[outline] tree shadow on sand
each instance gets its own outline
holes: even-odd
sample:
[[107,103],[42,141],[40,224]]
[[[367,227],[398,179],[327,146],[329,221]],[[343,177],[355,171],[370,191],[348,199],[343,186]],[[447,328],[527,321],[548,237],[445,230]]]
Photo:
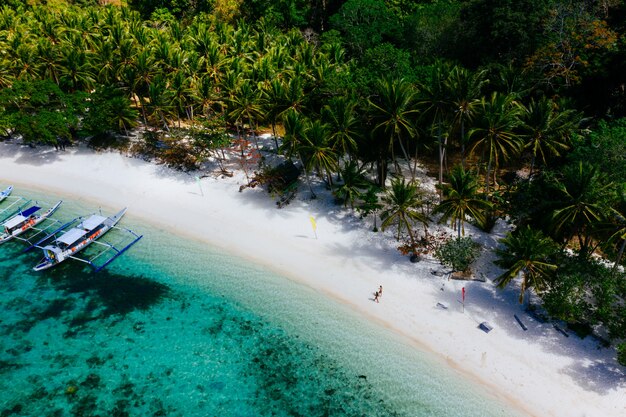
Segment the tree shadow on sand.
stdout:
[[[416,264],[411,264],[407,258],[399,254],[393,246],[396,241],[382,236],[371,239],[364,238],[350,244],[334,243],[328,245],[328,250],[334,257],[341,256],[345,265],[365,263],[374,270],[374,274],[384,277],[392,273],[401,273],[427,284],[420,290],[430,292],[433,299],[450,308],[444,312],[433,303],[432,309],[437,309],[438,314],[465,314],[474,323],[468,333],[469,337],[489,337],[478,328],[479,323],[486,321],[493,326],[497,332],[503,332],[516,339],[529,341],[539,349],[569,359],[570,363],[559,371],[571,378],[578,385],[586,390],[596,392],[601,395],[613,390],[621,390],[626,388],[626,368],[618,366],[614,356],[614,350],[603,347],[601,341],[591,336],[582,340],[562,322],[540,321],[525,310],[525,306],[518,303],[520,288],[514,284],[504,290],[498,289],[492,280],[498,275],[491,265],[492,256],[490,251],[497,243],[497,236],[489,235],[481,243],[488,248],[484,251],[489,254],[476,271],[477,277],[484,270],[486,282],[474,281],[463,281],[459,282],[449,281],[446,275],[439,277],[433,275],[432,271],[443,267],[435,260],[426,258]],[[465,312],[461,313],[461,287],[466,287],[468,291]],[[568,330],[569,337],[566,337],[555,329],[554,323]],[[529,329],[524,331],[513,316],[518,316]]]
[[609,390],[620,386],[626,389],[626,373],[623,367],[616,366],[614,361],[610,361],[600,359],[596,359],[588,363],[585,361],[578,361],[563,372],[572,377],[581,386],[587,390],[595,392],[602,395]]
[[16,164],[38,166],[49,164],[58,161],[61,155],[66,153],[46,146],[32,148],[26,145],[11,143],[0,143],[0,156],[12,159]]

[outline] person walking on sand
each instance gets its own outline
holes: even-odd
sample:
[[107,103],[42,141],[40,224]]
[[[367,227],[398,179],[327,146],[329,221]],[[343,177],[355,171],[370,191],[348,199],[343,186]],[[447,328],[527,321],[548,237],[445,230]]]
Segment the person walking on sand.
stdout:
[[379,303],[379,298],[380,296],[379,291],[376,291],[374,294],[374,301],[377,303]]
[[383,294],[383,288],[381,284],[379,287],[378,294],[379,294],[379,298],[381,298]]

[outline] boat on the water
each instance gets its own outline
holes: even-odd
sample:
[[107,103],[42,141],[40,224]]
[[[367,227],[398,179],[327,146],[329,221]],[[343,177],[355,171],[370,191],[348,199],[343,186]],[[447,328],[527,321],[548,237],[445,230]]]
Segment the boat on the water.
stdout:
[[13,186],[10,186],[1,192],[0,193],[0,202],[1,202],[9,196],[13,190]]
[[[95,214],[83,220],[75,227],[63,233],[57,237],[56,233],[62,231],[60,229],[45,238],[37,244],[32,246],[40,247],[43,251],[45,257],[32,269],[39,271],[50,268],[70,258],[89,263],[94,266],[92,262],[73,256],[101,237],[115,226],[125,214],[128,209],[124,208],[113,216],[107,217]],[[113,248],[119,253],[106,263],[108,263],[133,244],[140,239],[136,239],[135,241],[119,252],[111,245],[105,245]],[[55,237],[52,243],[42,247],[38,245],[51,237]]]
[[60,201],[41,214],[36,214],[42,208],[36,205],[30,207],[25,210],[21,210],[16,214],[3,222],[0,228],[0,244],[10,240],[34,228],[52,215],[62,203],[62,201]]

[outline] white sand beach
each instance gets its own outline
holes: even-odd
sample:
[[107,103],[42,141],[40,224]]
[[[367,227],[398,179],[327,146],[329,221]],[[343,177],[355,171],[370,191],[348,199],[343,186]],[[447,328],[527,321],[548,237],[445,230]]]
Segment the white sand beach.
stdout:
[[[491,282],[498,274],[487,253],[478,262],[477,274],[484,274],[488,281],[455,281],[430,273],[444,268],[431,258],[414,264],[398,253],[392,230],[382,233],[371,233],[371,219],[361,220],[343,207],[334,205],[328,193],[321,188],[319,198],[311,201],[306,187],[302,187],[295,200],[280,210],[262,188],[238,190],[245,180],[242,174],[221,178],[218,170],[202,172],[208,176],[201,180],[202,193],[194,176],[113,152],[96,153],[82,146],[62,152],[44,148],[33,149],[13,143],[0,143],[0,188],[13,184],[94,203],[111,210],[129,206],[129,215],[139,217],[265,265],[286,276],[350,306],[357,312],[406,336],[419,348],[431,351],[476,383],[482,384],[495,395],[532,416],[597,417],[626,416],[626,368],[617,365],[614,349],[602,349],[594,338],[579,339],[574,333],[567,337],[556,331],[551,323],[541,323],[530,317],[518,303],[519,287],[500,291]],[[501,222],[490,236],[468,227],[465,231],[490,250],[507,229]],[[373,302],[373,291],[383,284],[384,294],[379,304]],[[476,327],[484,320],[494,327],[488,334]],[[516,313],[529,329],[524,332],[513,317]],[[465,310],[460,303],[462,286],[466,289]],[[317,239],[308,217],[313,216],[317,223]],[[447,310],[436,306],[443,303]]]

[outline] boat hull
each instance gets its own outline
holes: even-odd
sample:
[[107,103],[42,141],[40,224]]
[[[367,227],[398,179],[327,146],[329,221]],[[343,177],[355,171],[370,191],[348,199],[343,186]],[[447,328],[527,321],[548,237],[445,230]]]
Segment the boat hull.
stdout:
[[56,205],[47,210],[46,212],[30,221],[23,226],[15,230],[11,234],[3,233],[0,237],[0,244],[1,244],[21,235],[31,229],[38,225],[51,216],[58,208],[62,203],[60,200]]
[[[127,208],[125,208],[113,216],[109,217],[103,222],[104,226],[91,234],[85,238],[79,243],[75,245],[70,249],[58,253],[53,260],[46,256],[32,269],[35,271],[41,271],[55,266],[72,257],[98,239],[110,230],[119,222],[126,212]],[[43,248],[45,253],[47,249]]]
[[40,271],[51,268],[52,267],[58,264],[60,262],[54,263],[48,262],[44,257],[44,261],[41,262],[32,269],[35,271]]
[[0,193],[0,202],[1,202],[8,197],[11,193],[13,189],[13,186],[10,186],[1,192]]

